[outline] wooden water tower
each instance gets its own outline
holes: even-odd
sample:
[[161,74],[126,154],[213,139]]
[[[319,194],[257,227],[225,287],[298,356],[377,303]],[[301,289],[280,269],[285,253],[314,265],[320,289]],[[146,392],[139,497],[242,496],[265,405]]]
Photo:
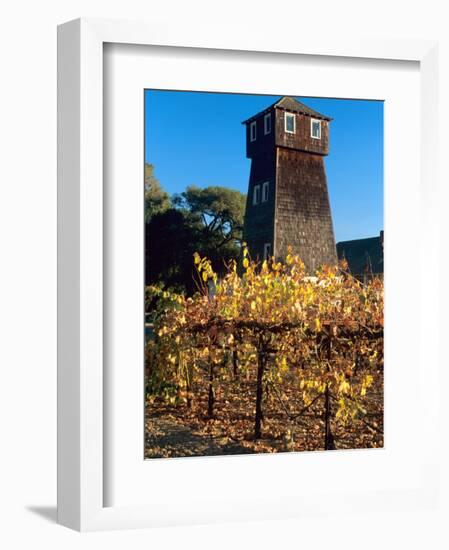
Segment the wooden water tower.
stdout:
[[268,108],[245,121],[246,129],[247,157],[251,159],[251,166],[245,215],[243,237],[247,244],[251,257],[259,260],[273,256],[277,259],[285,258],[288,246],[292,246],[294,253],[299,255],[304,262],[308,273],[312,273],[322,265],[334,265],[337,261],[337,257],[324,163],[324,158],[329,152],[329,124],[331,119],[315,111],[291,97],[283,97]]

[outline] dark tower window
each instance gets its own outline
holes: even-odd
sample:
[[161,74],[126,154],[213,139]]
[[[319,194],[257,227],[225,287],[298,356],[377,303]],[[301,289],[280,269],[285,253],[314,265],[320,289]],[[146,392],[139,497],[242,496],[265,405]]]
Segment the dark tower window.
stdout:
[[266,260],[270,258],[272,254],[271,249],[271,243],[265,243],[264,246],[263,259]]
[[264,182],[262,186],[262,202],[267,202],[268,200],[269,186],[269,182],[267,181],[268,182]]
[[288,133],[293,133],[293,135],[296,131],[296,122],[295,115],[290,113],[285,113],[285,132]]
[[321,120],[311,119],[311,137],[317,139],[321,139]]
[[264,116],[264,134],[266,135],[270,133],[271,131],[271,113],[269,113]]
[[253,195],[253,205],[255,205],[259,204],[260,200],[260,185],[256,185],[254,188]]
[[257,130],[256,121],[255,121],[250,124],[250,141],[252,142],[256,140],[257,136]]

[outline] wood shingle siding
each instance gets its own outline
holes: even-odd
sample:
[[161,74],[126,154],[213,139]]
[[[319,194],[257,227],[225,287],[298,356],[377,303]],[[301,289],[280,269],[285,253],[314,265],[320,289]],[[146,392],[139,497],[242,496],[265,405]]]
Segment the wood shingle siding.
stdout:
[[275,232],[275,256],[283,259],[287,253],[287,247],[292,246],[295,253],[297,253],[305,263],[307,271],[311,273],[323,264],[334,265],[337,260],[335,244],[323,157],[319,155],[279,147],[276,189]]

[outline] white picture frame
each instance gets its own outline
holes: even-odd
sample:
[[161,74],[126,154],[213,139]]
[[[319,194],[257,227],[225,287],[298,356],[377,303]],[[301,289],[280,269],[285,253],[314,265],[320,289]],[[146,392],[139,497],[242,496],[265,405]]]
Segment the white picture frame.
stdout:
[[[270,491],[265,499],[258,497],[257,502],[238,494],[226,498],[216,494],[191,503],[187,510],[184,502],[168,506],[157,502],[158,495],[154,494],[152,504],[132,503],[105,506],[107,495],[105,464],[105,411],[109,411],[104,376],[104,277],[104,184],[103,180],[104,140],[103,65],[105,44],[123,44],[169,48],[204,48],[210,51],[222,50],[230,55],[243,51],[258,52],[269,57],[270,63],[276,63],[276,55],[309,55],[325,57],[331,63],[335,58],[345,59],[413,61],[419,63],[420,101],[419,143],[421,157],[419,179],[422,204],[419,223],[420,239],[428,245],[420,258],[420,282],[433,275],[438,256],[438,170],[436,161],[439,125],[436,84],[440,64],[435,41],[360,40],[349,43],[333,39],[314,41],[310,36],[296,39],[237,34],[231,37],[226,34],[192,38],[181,25],[168,29],[144,23],[83,19],[61,25],[58,29],[58,522],[79,531],[160,526],[165,525],[330,514],[338,497],[339,514],[362,506],[371,511],[388,505],[414,509],[436,505],[438,482],[436,474],[439,458],[437,447],[433,445],[434,432],[431,428],[425,440],[428,445],[427,451],[416,459],[415,470],[421,468],[421,477],[399,489],[354,492],[337,489],[324,505],[322,493],[307,493],[307,500],[300,499],[296,490],[280,494]],[[426,372],[417,371],[426,401],[426,419],[437,429],[438,406],[436,398],[439,362],[438,347],[428,352]],[[432,288],[419,287],[422,318],[437,318],[438,279]],[[421,322],[419,338],[422,345],[430,344],[436,333]],[[227,470],[238,469],[242,457],[228,458]],[[291,452],[289,457],[279,457],[287,470],[297,458]],[[256,468],[265,468],[271,464],[262,457],[253,457],[260,461],[250,463]],[[347,455],[335,455],[335,461],[341,464]],[[309,454],[308,463],[319,455]],[[326,458],[323,467],[331,467]]]

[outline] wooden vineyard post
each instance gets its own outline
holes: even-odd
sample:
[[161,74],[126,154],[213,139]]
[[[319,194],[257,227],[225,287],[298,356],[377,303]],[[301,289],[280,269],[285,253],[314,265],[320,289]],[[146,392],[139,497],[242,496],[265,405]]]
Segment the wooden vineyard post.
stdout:
[[[324,450],[331,450],[335,449],[334,440],[331,430],[330,420],[331,414],[331,404],[329,390],[329,385],[327,381],[324,395],[325,399],[324,422],[325,420],[325,429]],[[328,365],[327,369],[329,372],[330,368],[329,366],[331,359],[332,347],[331,330],[329,327],[329,333],[327,339],[327,357]]]
[[188,365],[187,367],[186,365],[186,382],[187,408],[191,409],[192,407],[192,382],[193,370],[193,366]]
[[232,351],[233,376],[236,381],[238,378],[238,361],[239,363],[238,354],[238,350],[237,348]]
[[214,385],[214,364],[211,358],[209,366],[209,377],[208,400],[208,417],[211,418],[213,417],[214,409],[215,398]]
[[260,344],[258,352],[257,384],[256,389],[256,404],[255,427],[255,438],[260,440],[261,436],[261,425],[263,417],[262,407],[263,391],[263,378],[265,367],[266,360],[265,347]]

